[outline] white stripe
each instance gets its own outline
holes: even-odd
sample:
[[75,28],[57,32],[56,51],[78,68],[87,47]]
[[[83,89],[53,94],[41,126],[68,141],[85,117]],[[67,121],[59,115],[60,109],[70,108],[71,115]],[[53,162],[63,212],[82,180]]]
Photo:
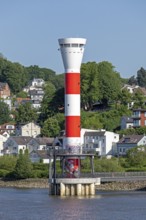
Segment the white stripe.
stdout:
[[65,137],[63,140],[63,145],[64,147],[68,145],[73,146],[80,146],[81,144],[81,138],[79,137]]
[[80,116],[80,94],[73,94],[67,95],[66,93],[65,98],[65,116]]
[[65,72],[66,74],[71,73],[76,73],[80,74],[80,69],[65,69]]

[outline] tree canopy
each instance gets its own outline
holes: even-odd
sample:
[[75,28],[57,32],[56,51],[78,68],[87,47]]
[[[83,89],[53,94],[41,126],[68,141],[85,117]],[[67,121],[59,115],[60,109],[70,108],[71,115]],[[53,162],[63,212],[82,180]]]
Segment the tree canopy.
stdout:
[[0,124],[6,123],[10,121],[11,120],[10,115],[10,113],[9,106],[1,100],[0,101]]

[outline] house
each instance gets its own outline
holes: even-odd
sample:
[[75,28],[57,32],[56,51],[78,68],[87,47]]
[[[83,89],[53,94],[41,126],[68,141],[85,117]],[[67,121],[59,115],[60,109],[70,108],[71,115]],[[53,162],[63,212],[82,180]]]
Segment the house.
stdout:
[[30,90],[29,93],[30,97],[32,101],[32,106],[35,108],[40,108],[41,107],[41,103],[43,99],[44,93],[45,92],[41,89],[42,90],[33,89],[35,90]]
[[30,98],[23,98],[17,97],[14,103],[14,108],[18,108],[20,104],[21,105],[24,104],[28,102],[31,103],[32,102]]
[[16,132],[17,136],[25,136],[36,137],[40,135],[41,131],[41,130],[40,126],[33,122],[31,122],[24,125],[21,125],[17,126]]
[[15,155],[19,154],[20,149],[22,149],[24,154],[24,152],[27,148],[28,150],[29,153],[40,151],[44,151],[48,152],[49,147],[56,146],[54,145],[60,143],[54,138],[50,138],[46,137],[36,138],[25,136],[12,136],[14,137],[10,137],[4,142],[3,147],[4,145],[4,154],[10,154]]
[[83,148],[84,150],[88,149],[86,150],[92,149],[90,150],[95,150],[99,156],[103,156],[114,155],[116,154],[116,144],[119,140],[119,134],[113,133],[115,132],[111,132],[104,130],[100,130],[98,131],[94,131],[88,132],[90,131],[85,132],[84,137],[84,144]]
[[28,91],[35,90],[33,89],[37,90],[41,89],[41,91],[45,83],[45,81],[43,79],[39,78],[34,78],[29,84],[29,85],[23,88],[23,92],[24,91],[28,93],[30,92]]
[[6,83],[0,82],[0,98],[5,99],[9,97],[10,97],[11,93],[10,95],[10,89],[8,83]]
[[139,146],[145,146],[146,144],[146,136],[144,135],[125,135],[127,136],[123,136],[119,141],[117,144],[117,150],[118,156],[125,156],[128,150],[134,147]]
[[133,119],[133,126],[134,128],[139,127],[141,127],[146,126],[146,109],[135,109],[134,108],[132,117]]
[[3,146],[6,141],[9,137],[10,135],[6,132],[1,132],[0,135],[0,156],[3,156],[3,150],[4,150]]
[[34,101],[39,100],[41,102],[43,98],[44,94],[44,91],[43,90],[39,90],[33,89],[35,90],[30,90],[29,94],[31,99],[32,100],[36,100]]
[[6,140],[6,141],[3,146],[4,146],[4,154],[14,155],[18,155],[21,149],[23,152],[24,153],[27,148],[28,150],[28,145],[29,141],[33,138],[32,137],[24,136],[12,136],[10,137]]
[[122,117],[121,118],[121,129],[126,129],[133,128],[133,118],[128,116],[124,116]]
[[36,162],[40,162],[42,160],[43,163],[48,164],[49,164],[49,155],[47,151],[45,150],[36,150],[35,152],[35,150],[30,153],[30,158],[31,162],[35,163]]
[[[81,150],[83,148],[84,144],[84,136],[85,132],[88,132],[86,131],[91,132],[97,131],[97,130],[82,128],[81,127],[80,138],[80,142]],[[61,143],[62,147],[65,146],[65,130],[63,130],[60,132],[60,136],[56,138],[58,139],[57,140]]]
[[7,132],[9,134],[15,134],[15,126],[16,128],[15,124],[11,123],[5,123],[1,125],[0,126],[0,133]]
[[40,150],[46,150],[46,151],[48,150],[51,145],[51,148],[54,143],[55,138],[54,140],[54,138],[44,137],[40,137],[38,138],[34,138],[29,141],[28,146],[29,152]]
[[140,87],[137,85],[132,85],[124,84],[124,87],[123,85],[122,90],[126,90],[131,94],[135,93],[135,91]]
[[39,78],[34,78],[32,81],[32,86],[35,87],[41,87],[42,88],[44,86],[45,82],[43,79]]

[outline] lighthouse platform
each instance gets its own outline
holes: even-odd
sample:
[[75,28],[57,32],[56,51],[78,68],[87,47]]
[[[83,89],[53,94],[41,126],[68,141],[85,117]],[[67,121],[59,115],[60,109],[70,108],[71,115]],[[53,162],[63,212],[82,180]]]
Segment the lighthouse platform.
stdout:
[[[78,154],[74,154],[68,153],[64,150],[65,151],[60,150],[56,150],[55,147],[52,151],[51,149],[49,156],[50,156],[49,171],[49,185],[50,193],[51,195],[68,196],[90,196],[95,195],[95,189],[96,185],[100,185],[100,178],[94,177],[94,165],[93,160],[94,162],[95,153],[90,152],[86,152],[86,153],[81,152]],[[87,176],[84,172],[82,175],[81,170],[79,176],[75,177],[70,176],[65,174],[64,171],[64,163],[67,157],[68,158],[77,158],[81,159],[79,161],[83,160],[87,157],[91,158],[90,159],[91,170],[91,174]],[[59,157],[62,173],[57,175],[56,170],[56,162]],[[52,161],[54,162],[52,164],[51,160]]]

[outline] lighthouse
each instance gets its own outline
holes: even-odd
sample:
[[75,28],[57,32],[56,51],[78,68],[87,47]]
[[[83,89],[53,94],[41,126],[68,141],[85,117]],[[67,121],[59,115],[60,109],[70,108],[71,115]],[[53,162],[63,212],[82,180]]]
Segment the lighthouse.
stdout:
[[84,52],[84,47],[86,43],[86,39],[84,38],[61,38],[60,40],[59,38],[60,51],[61,53],[64,66],[65,74],[65,130],[64,145],[63,147],[67,153],[71,155],[71,157],[67,158],[65,162],[65,168],[64,166],[65,174],[66,176],[71,178],[78,177],[80,172],[80,160],[77,156],[73,156],[79,154],[81,150],[80,133],[81,128],[80,111],[80,105],[81,101],[80,96],[80,69]]

